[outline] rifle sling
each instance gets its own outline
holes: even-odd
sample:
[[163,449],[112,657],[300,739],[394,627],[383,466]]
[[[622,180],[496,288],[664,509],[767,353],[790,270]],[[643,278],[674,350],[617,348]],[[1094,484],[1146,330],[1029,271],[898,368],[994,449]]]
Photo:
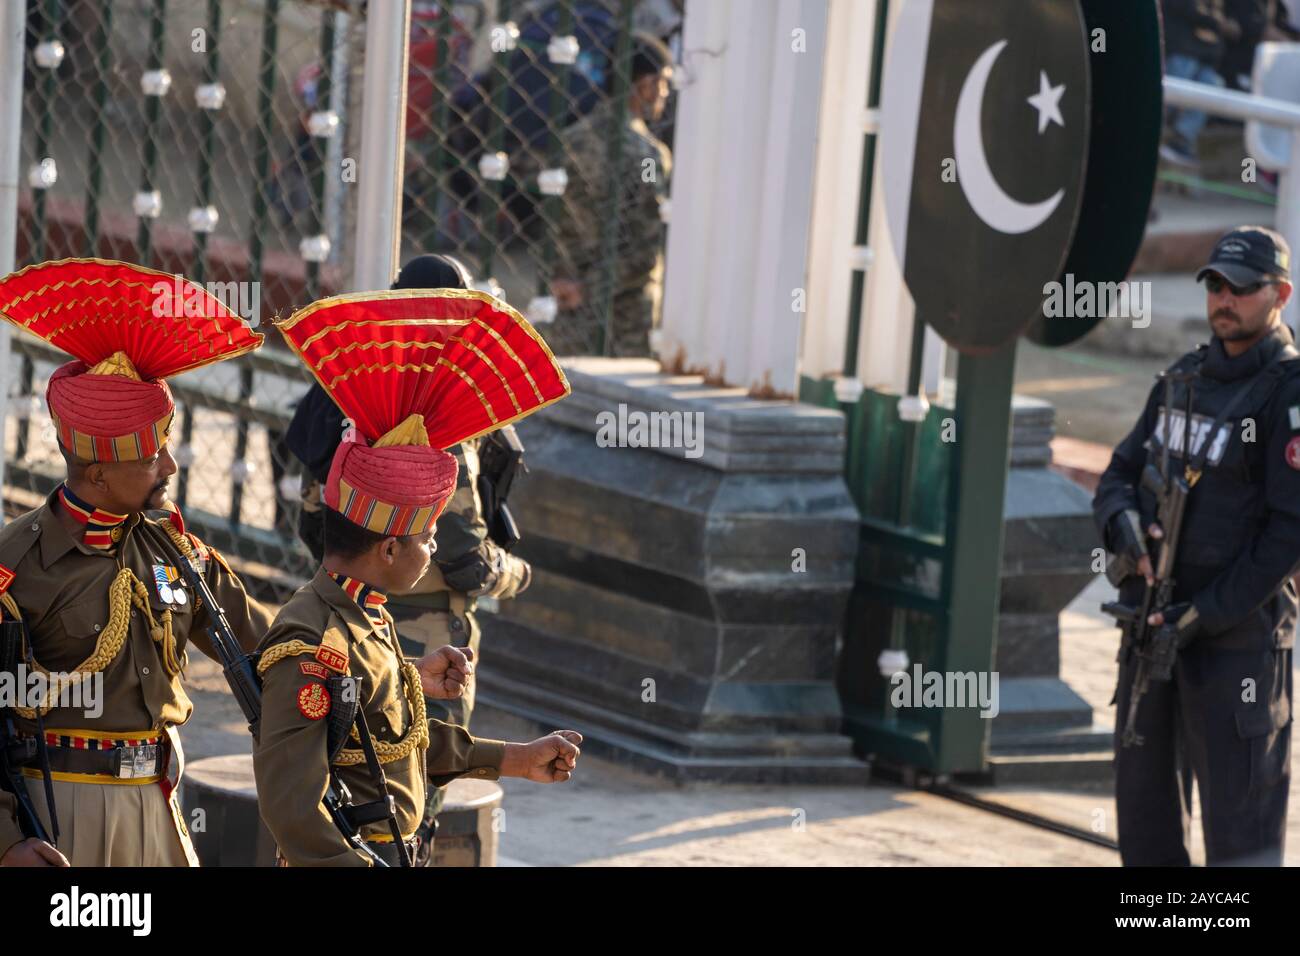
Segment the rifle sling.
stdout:
[[[388,791],[386,778],[376,752],[369,732],[364,710],[364,706],[358,706],[355,723],[367,766],[380,797],[395,845],[403,847],[404,841],[392,805],[392,799]],[[409,855],[403,848],[402,854],[402,866],[411,866]]]

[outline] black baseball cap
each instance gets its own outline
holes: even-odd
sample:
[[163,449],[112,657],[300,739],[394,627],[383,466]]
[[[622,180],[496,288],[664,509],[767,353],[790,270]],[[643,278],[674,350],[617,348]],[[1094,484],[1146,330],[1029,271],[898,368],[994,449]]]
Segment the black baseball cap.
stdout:
[[1197,274],[1197,281],[1201,282],[1208,273],[1217,272],[1234,285],[1244,286],[1270,278],[1278,278],[1290,282],[1290,248],[1286,240],[1277,232],[1261,227],[1241,226],[1224,235],[1217,243],[1207,265]]

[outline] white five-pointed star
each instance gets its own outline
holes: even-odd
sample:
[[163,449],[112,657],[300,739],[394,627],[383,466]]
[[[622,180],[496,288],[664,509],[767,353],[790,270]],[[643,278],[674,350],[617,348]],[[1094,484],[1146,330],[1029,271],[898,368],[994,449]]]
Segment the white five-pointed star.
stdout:
[[1040,135],[1047,129],[1049,123],[1054,122],[1064,127],[1064,120],[1060,110],[1060,101],[1066,89],[1065,85],[1052,87],[1045,71],[1040,71],[1040,90],[1038,94],[1029,98],[1028,102],[1039,112],[1039,126],[1038,131]]

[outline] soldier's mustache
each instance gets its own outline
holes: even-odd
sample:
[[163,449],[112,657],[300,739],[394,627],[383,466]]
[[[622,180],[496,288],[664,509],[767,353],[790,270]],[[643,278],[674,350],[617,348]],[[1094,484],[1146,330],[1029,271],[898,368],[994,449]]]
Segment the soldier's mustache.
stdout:
[[1214,313],[1211,317],[1211,321],[1220,317],[1224,317],[1232,319],[1233,321],[1240,322],[1240,318],[1231,309],[1221,308]]

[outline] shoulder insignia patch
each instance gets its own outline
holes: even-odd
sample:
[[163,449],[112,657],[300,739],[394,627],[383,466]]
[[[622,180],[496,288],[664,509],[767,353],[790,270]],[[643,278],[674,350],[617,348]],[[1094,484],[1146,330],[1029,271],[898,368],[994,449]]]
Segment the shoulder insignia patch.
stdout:
[[323,679],[328,679],[330,673],[328,668],[322,664],[316,661],[304,661],[300,663],[300,671],[305,675],[317,677]]
[[1300,470],[1300,435],[1291,439],[1288,443],[1285,450],[1285,459],[1287,464],[1292,468],[1296,470]]
[[311,683],[303,686],[297,694],[297,705],[303,716],[310,720],[320,720],[329,713],[331,704],[329,692],[323,684]]
[[16,577],[15,572],[1,564],[0,567],[0,595],[4,595]]
[[322,645],[316,650],[315,659],[325,666],[340,673],[347,672],[348,659],[347,655],[335,649]]

